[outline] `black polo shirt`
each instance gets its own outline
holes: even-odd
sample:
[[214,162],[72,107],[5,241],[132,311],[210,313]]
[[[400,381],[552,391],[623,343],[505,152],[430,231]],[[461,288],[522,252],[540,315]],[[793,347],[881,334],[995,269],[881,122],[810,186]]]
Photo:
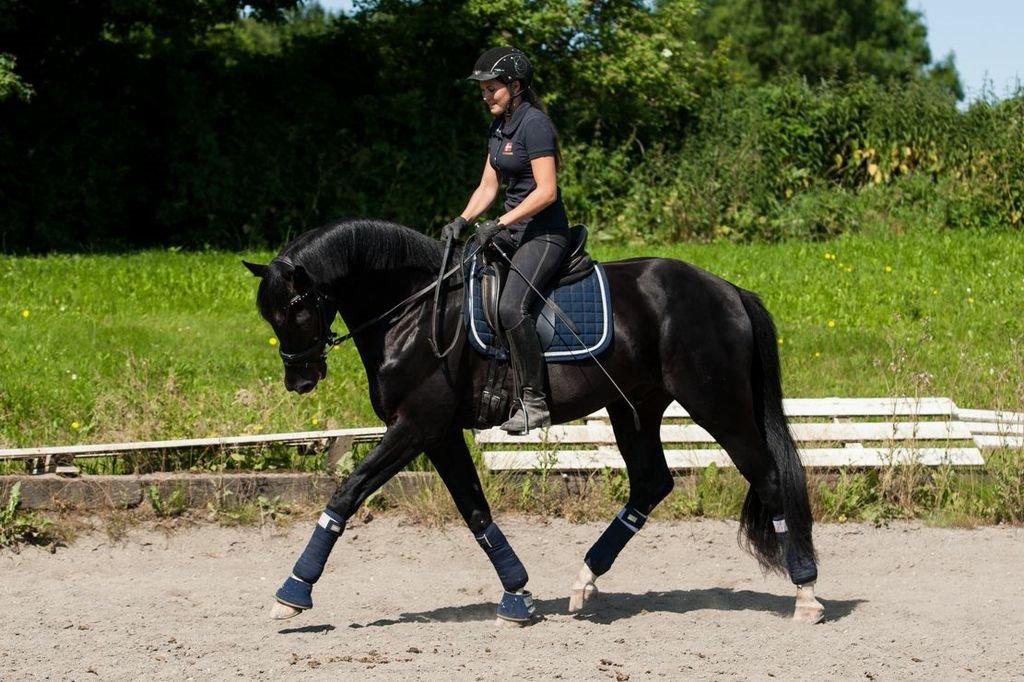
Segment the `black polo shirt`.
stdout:
[[[556,155],[556,135],[554,126],[546,114],[525,100],[516,107],[508,121],[501,115],[490,124],[489,133],[488,152],[491,166],[498,172],[499,182],[505,182],[505,211],[511,210],[537,187],[529,161],[537,158]],[[508,227],[510,233],[518,240],[526,229],[568,229],[568,223],[559,188],[556,201],[532,217]]]

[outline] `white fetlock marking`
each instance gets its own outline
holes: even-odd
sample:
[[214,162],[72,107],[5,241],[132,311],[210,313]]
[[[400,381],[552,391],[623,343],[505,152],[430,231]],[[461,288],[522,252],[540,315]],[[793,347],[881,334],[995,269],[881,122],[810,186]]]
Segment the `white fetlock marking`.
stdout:
[[597,577],[585,563],[572,586],[569,603],[569,613],[579,611],[583,607],[587,600],[593,596],[598,591],[595,582]]

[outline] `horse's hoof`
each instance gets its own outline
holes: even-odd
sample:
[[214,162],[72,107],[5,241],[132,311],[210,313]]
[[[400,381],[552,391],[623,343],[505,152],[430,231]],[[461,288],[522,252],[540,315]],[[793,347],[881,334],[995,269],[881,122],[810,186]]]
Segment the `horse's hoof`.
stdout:
[[814,583],[808,583],[810,584],[798,586],[795,607],[793,617],[794,622],[813,624],[820,623],[824,618],[824,606],[814,597]]
[[568,609],[569,613],[575,613],[581,610],[589,599],[598,593],[597,585],[589,583],[582,588],[575,588],[571,590]]
[[813,605],[809,604],[805,605],[797,605],[794,610],[793,621],[796,622],[810,624],[817,624],[824,620],[824,606],[815,600]]
[[598,592],[595,582],[597,577],[585,562],[580,570],[578,575],[571,588],[570,595],[568,612],[573,613],[580,611],[586,602]]
[[291,605],[289,605],[276,601],[271,610],[270,617],[275,620],[282,620],[291,618],[301,613],[303,610]]
[[524,627],[528,624],[528,621],[515,621],[506,619],[499,616],[495,618],[495,626],[500,629],[516,629]]

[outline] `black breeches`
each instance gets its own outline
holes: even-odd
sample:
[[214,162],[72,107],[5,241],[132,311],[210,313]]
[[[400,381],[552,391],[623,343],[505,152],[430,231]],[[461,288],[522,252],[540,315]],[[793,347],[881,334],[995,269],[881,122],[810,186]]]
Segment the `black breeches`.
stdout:
[[543,292],[562,264],[568,244],[568,230],[551,230],[536,234],[526,233],[521,244],[512,256],[512,261],[516,268],[509,268],[508,276],[499,300],[499,315],[502,327],[506,330],[514,329],[521,324],[526,316],[536,318],[543,304],[541,299],[523,279],[524,275],[536,289]]

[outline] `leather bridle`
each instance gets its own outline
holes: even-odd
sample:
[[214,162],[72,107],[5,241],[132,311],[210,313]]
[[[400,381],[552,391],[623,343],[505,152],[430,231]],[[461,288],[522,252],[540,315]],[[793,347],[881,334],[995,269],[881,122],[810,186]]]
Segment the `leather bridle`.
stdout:
[[[318,318],[318,335],[310,346],[300,351],[290,353],[281,348],[279,353],[285,367],[308,367],[325,361],[330,348],[339,345],[366,329],[386,319],[398,310],[439,287],[443,281],[461,270],[468,261],[472,259],[481,248],[480,244],[459,263],[445,271],[440,272],[438,278],[429,285],[417,291],[383,313],[360,325],[344,335],[338,336],[331,328],[331,324],[338,311],[337,306],[331,298],[321,292],[314,286],[305,292],[296,295],[289,300],[286,310],[290,309],[310,296],[314,297],[315,308]],[[283,256],[274,259],[294,269],[296,264],[287,257]],[[436,340],[432,338],[431,343],[436,353],[437,345]],[[444,260],[447,261],[450,247],[450,242],[447,247]],[[333,310],[328,314],[327,304],[333,304]]]
[[290,309],[308,297],[313,296],[318,320],[318,332],[317,337],[311,345],[303,350],[292,353],[286,352],[283,347],[278,351],[285,367],[307,367],[325,361],[329,348],[340,344],[344,339],[332,331],[331,324],[337,311],[329,315],[325,309],[325,302],[330,300],[314,288],[291,298],[286,309]]

